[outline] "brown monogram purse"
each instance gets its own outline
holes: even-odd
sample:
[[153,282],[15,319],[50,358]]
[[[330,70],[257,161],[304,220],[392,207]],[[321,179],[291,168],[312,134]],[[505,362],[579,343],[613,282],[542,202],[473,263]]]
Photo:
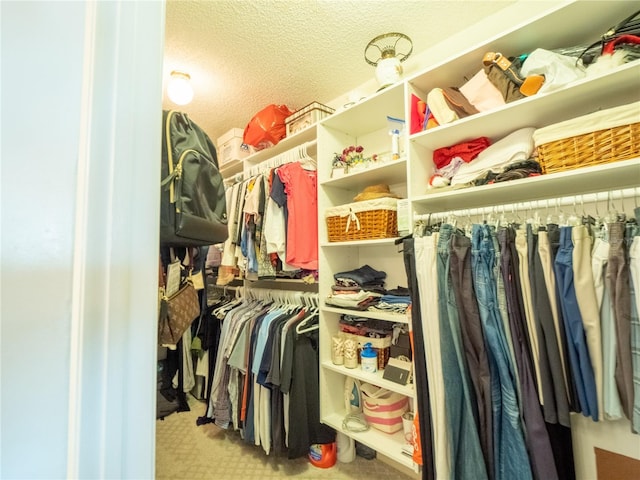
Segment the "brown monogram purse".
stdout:
[[164,275],[161,272],[160,301],[159,310],[158,339],[159,343],[164,345],[168,344],[173,345],[177,344],[184,333],[191,325],[194,320],[200,315],[200,304],[198,294],[192,283],[188,281],[174,294],[170,298],[165,295]]

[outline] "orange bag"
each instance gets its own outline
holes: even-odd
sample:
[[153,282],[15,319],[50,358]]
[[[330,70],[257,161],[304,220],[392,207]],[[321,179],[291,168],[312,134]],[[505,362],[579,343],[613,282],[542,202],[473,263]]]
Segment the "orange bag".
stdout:
[[253,146],[257,150],[261,150],[275,145],[286,136],[286,130],[285,119],[293,113],[287,106],[271,104],[266,107],[256,114],[249,122],[244,130],[243,141],[245,144]]

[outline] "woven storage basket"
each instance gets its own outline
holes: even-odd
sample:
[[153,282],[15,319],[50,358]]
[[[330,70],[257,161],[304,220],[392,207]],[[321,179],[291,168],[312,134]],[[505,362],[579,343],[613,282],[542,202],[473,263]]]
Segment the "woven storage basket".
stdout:
[[597,112],[536,130],[533,136],[537,151],[538,157],[543,173],[548,174],[582,167],[598,165],[632,158],[640,156],[640,102]]
[[359,202],[330,208],[325,211],[325,217],[327,225],[328,240],[332,242],[389,238],[397,236],[397,199],[391,198],[382,198],[373,200]]

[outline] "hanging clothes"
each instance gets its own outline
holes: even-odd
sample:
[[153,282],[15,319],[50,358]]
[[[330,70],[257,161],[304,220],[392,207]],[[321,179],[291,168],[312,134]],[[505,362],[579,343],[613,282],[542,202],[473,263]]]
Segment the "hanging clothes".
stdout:
[[282,166],[277,169],[278,176],[284,185],[287,198],[288,215],[287,220],[287,249],[286,262],[300,268],[311,270],[318,270],[318,241],[317,174],[316,170],[304,170],[300,162],[292,162]]
[[477,427],[474,417],[468,373],[463,356],[458,311],[450,277],[450,242],[453,228],[449,225],[442,225],[439,234],[437,249],[438,309],[440,325],[440,342],[441,364],[446,406],[445,412],[448,426],[449,452],[451,459],[451,477],[458,479],[477,479],[488,478]]
[[[403,241],[403,256],[408,286],[412,300],[411,313],[411,331],[413,356],[415,375],[414,373],[418,415],[418,435],[419,441],[414,444],[414,451],[412,457],[417,464],[422,465],[422,480],[435,480],[436,476],[435,458],[435,431],[432,427],[432,420],[434,416],[430,391],[430,385],[434,378],[427,373],[428,361],[427,357],[426,340],[430,336],[426,335],[421,321],[427,317],[422,315],[422,306],[424,302],[417,280],[418,265],[424,264],[417,255],[417,245],[413,244],[420,239],[408,238]],[[435,265],[435,262],[429,262],[428,265]],[[429,289],[424,292],[429,294]],[[444,461],[448,461],[447,456]]]
[[[318,400],[317,311],[301,304],[245,298],[214,310],[222,324],[214,372],[211,378],[210,393],[205,417],[199,419],[198,424],[214,422],[219,428],[239,430],[245,442],[261,447],[268,454],[285,454],[291,458],[297,458],[308,453],[311,444],[332,442],[333,430],[321,425]],[[311,327],[307,333],[304,329],[297,333],[296,326],[303,324]],[[316,397],[307,382],[315,383]],[[316,372],[316,379],[311,378],[310,372]],[[288,441],[288,431],[293,432]],[[296,419],[289,425],[289,418]]]

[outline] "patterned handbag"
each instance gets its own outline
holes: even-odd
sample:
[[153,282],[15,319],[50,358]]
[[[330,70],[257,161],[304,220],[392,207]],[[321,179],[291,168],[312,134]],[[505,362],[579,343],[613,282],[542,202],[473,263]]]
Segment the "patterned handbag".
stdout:
[[200,314],[199,298],[197,292],[192,284],[187,282],[180,290],[170,297],[163,296],[161,300],[159,320],[159,340],[160,344],[168,344],[175,345],[192,323]]

